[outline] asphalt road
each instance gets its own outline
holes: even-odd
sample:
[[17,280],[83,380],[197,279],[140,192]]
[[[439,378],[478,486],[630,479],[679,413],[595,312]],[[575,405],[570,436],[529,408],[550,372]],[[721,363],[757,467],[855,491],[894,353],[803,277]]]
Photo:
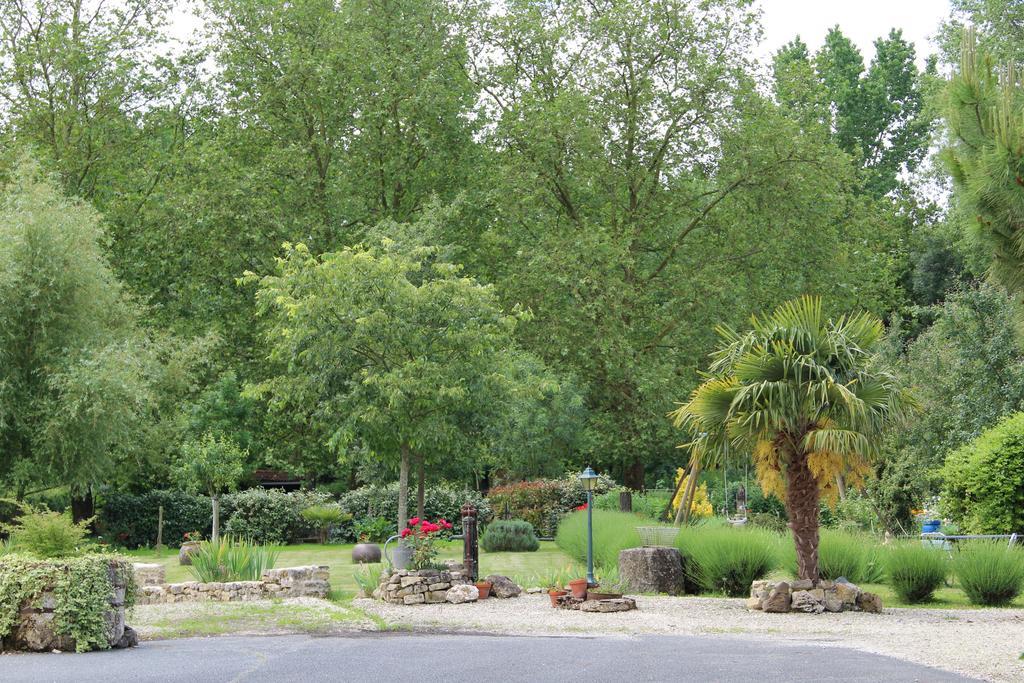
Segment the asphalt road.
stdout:
[[189,683],[248,681],[298,682],[329,681],[453,683],[607,681],[708,681],[756,683],[807,681],[965,681],[969,679],[890,658],[838,647],[809,645],[791,645],[727,636],[541,637],[383,634],[353,637],[243,636],[186,639],[146,642],[133,650],[72,654],[14,654],[0,656],[0,682],[56,682],[182,681]]

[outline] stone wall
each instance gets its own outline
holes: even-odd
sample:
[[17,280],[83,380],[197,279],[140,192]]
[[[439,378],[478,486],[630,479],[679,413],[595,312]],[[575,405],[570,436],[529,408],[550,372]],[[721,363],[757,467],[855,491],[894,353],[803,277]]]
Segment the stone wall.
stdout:
[[166,574],[164,565],[156,563],[133,563],[133,569],[136,585],[139,587],[159,585],[166,583],[165,578]]
[[194,582],[154,585],[140,585],[137,604],[152,604],[211,601],[221,602],[263,600],[273,598],[294,598],[303,597],[326,598],[329,592],[329,568],[325,566],[307,566],[266,570],[261,581],[246,581],[207,583]]
[[404,569],[382,574],[380,585],[374,592],[374,597],[390,603],[410,605],[417,604],[437,604],[446,602],[448,591],[454,586],[470,583],[460,570],[438,570],[434,569],[414,570]]
[[[0,643],[0,650],[57,651],[74,651],[76,643],[71,636],[56,633],[55,612],[56,601],[53,588],[44,590],[38,599],[22,604],[11,632]],[[138,635],[125,623],[125,600],[126,586],[116,569],[118,561],[111,561],[109,568],[109,577],[112,587],[109,610],[105,614],[107,642],[110,647],[120,648],[138,645]]]

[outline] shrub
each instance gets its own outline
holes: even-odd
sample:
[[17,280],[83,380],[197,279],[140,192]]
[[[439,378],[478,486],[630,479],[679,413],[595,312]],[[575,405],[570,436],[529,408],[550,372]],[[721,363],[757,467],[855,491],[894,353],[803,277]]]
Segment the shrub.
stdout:
[[300,540],[318,534],[316,526],[303,518],[301,513],[304,509],[329,502],[327,495],[321,492],[307,491],[284,492],[279,490],[256,488],[224,496],[222,504],[226,520],[225,533],[237,537],[243,537],[260,544],[279,545]]
[[197,580],[204,583],[238,581],[255,581],[261,579],[263,572],[274,567],[278,553],[270,548],[252,543],[251,541],[225,536],[216,541],[203,541],[191,556],[190,571]]
[[677,545],[687,561],[685,567],[688,578],[704,592],[720,592],[733,597],[749,595],[751,583],[766,576],[778,566],[777,544],[779,539],[772,533],[758,529],[734,528],[711,525],[700,525],[683,529],[677,539]]
[[943,584],[949,571],[949,564],[945,552],[936,548],[923,546],[920,542],[903,542],[889,549],[886,555],[886,571],[889,583],[902,601],[909,603],[917,603],[931,600],[936,589]]
[[346,519],[351,519],[351,515],[342,512],[340,508],[335,505],[315,505],[301,511],[300,515],[303,519],[312,524],[320,531],[320,541],[322,544],[327,542],[328,533],[333,524],[337,524]]
[[52,589],[54,601],[54,627],[57,633],[73,637],[77,651],[109,647],[107,636],[107,616],[113,589],[111,582],[111,567],[126,587],[124,603],[129,608],[135,603],[136,589],[131,563],[125,559],[103,554],[43,560],[17,554],[0,557],[0,639],[8,635],[18,619],[18,612],[23,602],[37,600],[44,589]]
[[[570,473],[559,479],[545,479],[513,483],[495,487],[490,490],[488,497],[489,505],[493,514],[499,517],[505,514],[506,508],[512,517],[527,521],[544,536],[554,534],[558,527],[561,517],[586,503],[587,495],[576,474]],[[614,481],[605,475],[599,475],[594,494],[597,500],[614,488]]]
[[954,561],[955,572],[961,586],[971,602],[978,605],[999,606],[1009,604],[1019,595],[1024,587],[1024,549],[1017,547],[1007,547],[1004,542],[988,541],[978,541],[965,544],[957,552]]
[[354,526],[354,532],[356,539],[360,542],[383,543],[390,537],[395,534],[396,525],[394,521],[384,518],[372,518],[356,522]]
[[13,524],[2,526],[3,530],[10,534],[10,548],[43,559],[67,557],[81,553],[88,543],[86,539],[92,519],[85,520],[77,524],[67,514],[37,509],[24,505],[21,513]]
[[752,526],[764,529],[781,534],[788,533],[788,524],[786,520],[772,513],[750,513],[748,516],[748,524]]
[[497,520],[488,525],[480,543],[481,548],[487,552],[533,552],[538,550],[540,545],[532,525],[528,522],[521,520]]
[[[163,544],[173,546],[180,545],[186,532],[197,530],[207,535],[211,532],[212,508],[209,498],[177,491],[154,490],[141,494],[118,492],[106,492],[100,498],[101,505],[97,523],[100,533],[111,542],[130,548],[153,546],[157,542],[158,510],[161,505],[164,509]],[[222,501],[222,515],[226,516]]]
[[[385,485],[371,485],[362,487],[344,494],[339,501],[342,510],[353,515],[355,530],[361,525],[379,518],[387,520],[388,525],[388,533],[374,542],[382,542],[389,536],[397,533],[398,483],[394,482]],[[424,500],[424,516],[430,519],[447,519],[453,524],[453,533],[458,534],[462,533],[461,520],[461,507],[468,502],[472,504],[478,509],[479,519],[486,520],[491,517],[491,510],[485,498],[478,492],[448,484],[426,486]],[[411,513],[415,512],[414,497],[411,501]]]
[[[595,566],[603,568],[618,567],[618,555],[621,550],[642,546],[641,539],[635,527],[650,525],[650,520],[632,513],[593,510],[593,549]],[[574,560],[582,563],[586,563],[587,545],[586,533],[587,513],[580,511],[566,515],[559,524],[555,540],[559,548]]]
[[1016,413],[984,432],[976,439],[949,454],[942,471],[943,487],[941,501],[943,512],[959,524],[965,533],[982,534],[1012,533],[1024,530],[1024,413]]

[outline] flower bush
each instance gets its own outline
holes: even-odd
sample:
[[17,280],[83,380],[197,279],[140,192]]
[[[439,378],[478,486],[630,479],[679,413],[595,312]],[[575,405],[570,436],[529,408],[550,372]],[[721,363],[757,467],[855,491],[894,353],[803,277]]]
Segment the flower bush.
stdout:
[[[519,482],[493,487],[488,496],[490,508],[496,517],[505,516],[506,508],[511,518],[526,520],[543,536],[553,536],[563,516],[575,510],[586,509],[587,494],[575,473],[569,473],[559,479],[547,479]],[[615,488],[615,482],[605,475],[600,475],[593,495],[599,496]]]
[[[345,527],[349,535],[345,538],[337,537],[338,541],[350,542],[358,540],[362,533],[372,542],[382,542],[398,531],[395,526],[398,515],[398,482],[393,482],[386,485],[369,485],[341,494],[339,501],[342,510],[353,515],[353,521]],[[468,502],[475,506],[481,521],[487,521],[491,516],[491,508],[481,493],[459,486],[448,484],[426,486],[424,500],[424,516],[430,519],[442,518],[451,521],[454,533],[461,533],[461,507]],[[388,529],[371,528],[380,519],[387,520]]]
[[414,570],[426,569],[434,566],[438,551],[434,542],[452,530],[453,525],[442,518],[435,523],[414,516],[408,522],[407,528],[403,529],[400,535],[405,545],[413,550],[410,568]]

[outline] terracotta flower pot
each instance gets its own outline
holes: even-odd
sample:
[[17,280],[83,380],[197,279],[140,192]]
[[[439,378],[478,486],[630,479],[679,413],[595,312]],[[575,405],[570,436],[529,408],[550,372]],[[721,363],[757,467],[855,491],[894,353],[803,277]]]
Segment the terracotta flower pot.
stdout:
[[548,591],[551,602],[552,607],[558,607],[558,598],[566,595],[567,591],[559,589],[553,589]]
[[191,555],[197,552],[200,547],[200,542],[196,541],[189,541],[182,543],[182,544],[179,550],[179,565],[192,565]]
[[479,592],[479,599],[485,599],[489,597],[490,590],[492,586],[492,583],[487,581],[482,581],[475,584]]
[[578,579],[569,582],[569,587],[574,598],[581,599],[585,599],[587,594],[588,583],[586,579]]

